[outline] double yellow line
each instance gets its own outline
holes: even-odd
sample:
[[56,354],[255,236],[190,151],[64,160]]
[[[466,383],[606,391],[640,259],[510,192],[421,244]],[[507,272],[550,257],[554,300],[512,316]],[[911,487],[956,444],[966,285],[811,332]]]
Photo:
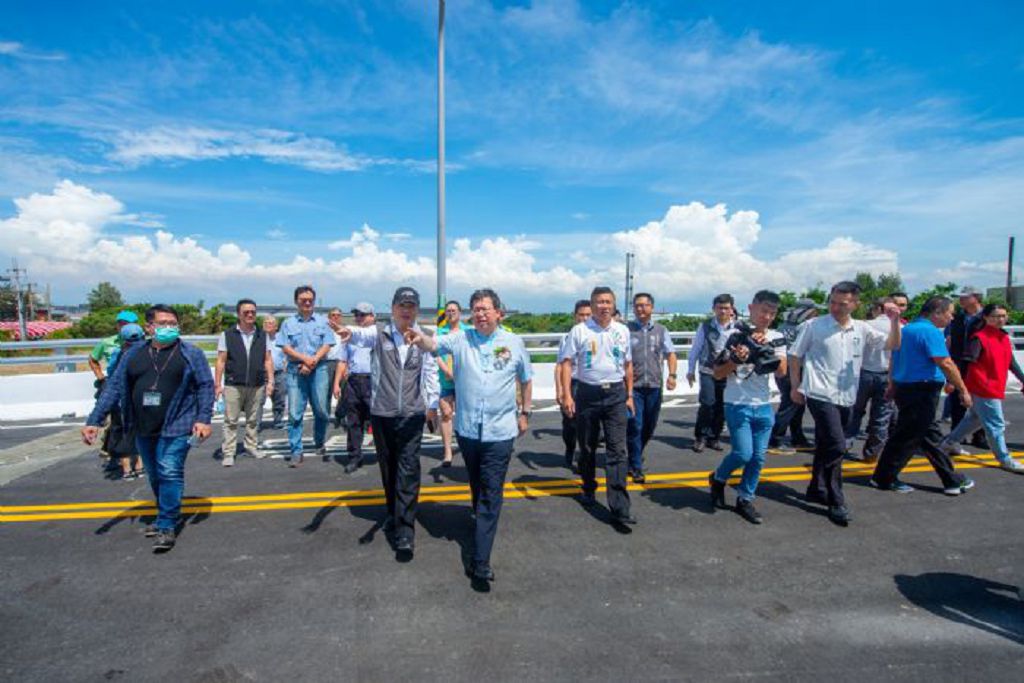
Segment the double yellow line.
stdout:
[[[383,505],[385,501],[383,489],[368,489],[200,498],[187,496],[182,503],[182,514],[201,514]],[[108,519],[156,515],[155,502],[123,501],[37,505],[0,505],[0,523],[93,519]],[[533,481],[515,481],[504,484],[504,496],[509,499],[533,499],[555,496],[571,496],[580,493],[580,479],[554,479]],[[630,484],[629,490],[638,491],[707,486],[708,471],[648,474],[646,484]],[[422,486],[419,501],[424,502],[469,501],[471,497],[469,485]],[[786,482],[805,481],[810,478],[810,465],[764,468],[761,481]],[[998,462],[991,453],[956,457],[957,469],[969,469],[998,467]],[[869,476],[873,471],[874,465],[851,462],[843,464],[844,475],[855,477]],[[914,458],[903,472],[923,472],[932,471],[925,458]],[[599,478],[599,491],[604,489],[604,478]],[[729,483],[737,483],[740,477],[734,477]]]

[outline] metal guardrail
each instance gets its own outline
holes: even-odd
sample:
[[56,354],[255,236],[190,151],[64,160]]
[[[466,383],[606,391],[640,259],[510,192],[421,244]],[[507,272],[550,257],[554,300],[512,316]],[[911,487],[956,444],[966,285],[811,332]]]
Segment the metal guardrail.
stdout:
[[[0,357],[0,365],[55,364],[57,373],[74,371],[74,364],[87,362],[90,356],[80,354],[72,355],[68,353],[68,349],[88,347],[92,348],[101,339],[64,339],[8,342],[0,343],[0,351],[27,350],[48,350],[53,352],[49,355]],[[531,356],[548,355],[556,352],[565,333],[528,333],[519,335]],[[688,352],[691,347],[695,331],[670,332],[677,352]],[[1017,350],[1024,350],[1024,325],[1006,327]],[[220,335],[188,335],[181,338],[192,343],[216,343]],[[216,351],[207,351],[206,356],[211,359],[216,357]]]
[[[51,355],[43,355],[0,357],[0,365],[55,364],[57,373],[74,371],[75,363],[86,363],[89,358],[89,354],[70,354],[69,349],[91,348],[102,339],[64,339],[44,340],[8,342],[0,343],[0,351],[29,350],[51,351]],[[565,333],[528,333],[519,335],[531,356],[555,354]],[[685,352],[690,349],[695,332],[670,332],[671,337],[676,343],[676,352]],[[220,335],[186,335],[181,338],[191,343],[216,343]],[[206,351],[206,356],[211,359],[216,358],[216,351]]]

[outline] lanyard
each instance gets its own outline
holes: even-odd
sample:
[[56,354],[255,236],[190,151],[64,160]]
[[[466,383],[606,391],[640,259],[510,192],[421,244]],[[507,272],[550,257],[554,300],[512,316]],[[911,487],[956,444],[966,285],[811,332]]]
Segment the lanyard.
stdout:
[[162,367],[158,367],[156,359],[159,353],[159,350],[154,353],[154,349],[151,345],[148,350],[150,359],[153,365],[156,376],[150,389],[152,391],[157,390],[157,385],[162,374],[166,369],[171,361],[178,352],[180,344],[175,344],[175,346],[169,354]]

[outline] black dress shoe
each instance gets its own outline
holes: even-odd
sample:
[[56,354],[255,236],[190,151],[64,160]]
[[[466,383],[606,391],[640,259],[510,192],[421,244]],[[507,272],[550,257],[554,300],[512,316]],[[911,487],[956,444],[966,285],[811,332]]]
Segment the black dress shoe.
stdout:
[[495,575],[490,566],[481,564],[475,566],[466,572],[472,579],[480,581],[490,582],[495,580]]
[[358,458],[350,458],[346,464],[344,468],[345,473],[353,473],[359,469],[363,464],[362,457]]
[[613,516],[613,522],[620,524],[633,526],[638,523],[637,517],[628,512],[621,514],[617,514]]
[[717,438],[713,440],[709,440],[706,444],[707,448],[717,451],[722,451],[723,447],[721,443]]
[[736,511],[739,515],[752,524],[761,524],[763,521],[762,515],[756,510],[752,502],[741,499],[737,501]]
[[595,495],[593,493],[586,492],[581,493],[580,502],[584,508],[590,508],[594,507],[597,503]]
[[852,519],[852,516],[849,511],[845,506],[830,506],[828,512],[829,519],[840,526],[847,526]]
[[712,472],[709,476],[709,482],[712,506],[713,509],[727,509],[725,497],[725,483],[716,480]]
[[692,445],[692,450],[697,453],[699,453],[703,451],[705,447],[705,442],[701,439],[696,439]]
[[988,440],[984,434],[979,432],[972,437],[969,444],[973,447],[984,450],[989,450],[989,445]]
[[631,476],[634,483],[644,483],[646,480],[645,474],[642,470],[638,470],[631,473]]
[[395,545],[396,559],[400,562],[408,562],[413,558],[414,550],[414,544],[411,538],[400,538],[395,541]]

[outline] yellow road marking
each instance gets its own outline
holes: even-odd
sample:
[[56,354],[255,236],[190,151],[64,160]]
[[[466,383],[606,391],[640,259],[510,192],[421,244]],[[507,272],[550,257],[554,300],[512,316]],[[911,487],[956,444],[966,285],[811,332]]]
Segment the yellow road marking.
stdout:
[[[369,489],[204,498],[184,498],[182,505],[182,514],[199,514],[285,510],[381,505],[385,503],[382,489]],[[155,515],[157,510],[153,501],[108,501],[102,502],[41,505],[0,506],[0,523],[88,519],[109,519]],[[555,496],[571,496],[580,493],[580,479],[556,479],[539,481],[516,481],[505,483],[504,496],[510,499],[532,499]],[[630,491],[657,490],[706,486],[709,471],[648,474],[646,483],[628,485]],[[468,485],[422,486],[419,501],[424,502],[446,502],[469,501],[471,497]],[[807,465],[763,469],[761,481],[780,482],[805,481],[810,478],[810,469]],[[998,461],[990,453],[955,457],[958,469],[969,469],[998,467]],[[846,476],[865,476],[873,473],[874,465],[853,462],[844,464],[843,471]],[[907,473],[932,471],[925,458],[914,458],[903,471]],[[605,491],[604,478],[598,478],[598,491]],[[729,483],[739,483],[740,477],[730,478]]]

